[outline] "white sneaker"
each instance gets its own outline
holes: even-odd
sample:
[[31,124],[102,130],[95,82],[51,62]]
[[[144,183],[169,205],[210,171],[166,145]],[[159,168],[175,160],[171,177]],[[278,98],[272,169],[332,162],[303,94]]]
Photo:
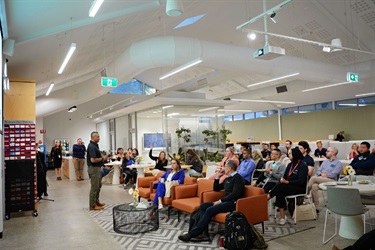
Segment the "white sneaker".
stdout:
[[287,217],[285,216],[284,220],[283,218],[280,218],[279,223],[279,225],[283,225],[282,226],[286,224]]
[[159,204],[158,207],[159,210],[163,209],[163,205],[161,204]]

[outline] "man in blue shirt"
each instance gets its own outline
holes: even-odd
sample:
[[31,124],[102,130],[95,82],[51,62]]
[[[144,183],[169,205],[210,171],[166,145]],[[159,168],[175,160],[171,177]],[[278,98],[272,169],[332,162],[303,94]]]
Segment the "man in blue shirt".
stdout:
[[238,174],[240,174],[243,178],[245,181],[245,185],[251,185],[252,177],[252,175],[256,167],[256,165],[254,161],[250,158],[251,154],[250,150],[248,149],[243,149],[243,159],[240,165],[237,169]]
[[[321,165],[317,171],[316,176],[312,176],[308,184],[308,193],[311,190],[312,199],[317,209],[319,202],[318,190],[320,183],[336,181],[343,168],[342,164],[337,158],[338,151],[336,147],[331,146],[327,148],[326,155],[327,159],[323,161]],[[318,208],[317,211],[318,213]]]

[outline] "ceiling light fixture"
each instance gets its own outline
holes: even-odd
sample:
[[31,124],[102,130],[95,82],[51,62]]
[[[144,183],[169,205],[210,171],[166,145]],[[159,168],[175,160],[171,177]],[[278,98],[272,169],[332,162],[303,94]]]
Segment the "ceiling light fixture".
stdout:
[[89,17],[94,17],[98,11],[104,1],[105,0],[95,0],[92,4],[89,11]]
[[299,73],[295,73],[287,75],[279,77],[278,77],[268,80],[252,84],[251,84],[246,87],[251,87],[259,85],[266,83],[267,83],[283,79],[295,76],[301,74]]
[[267,10],[255,17],[236,27],[237,30],[242,28],[243,27],[247,25],[255,22],[260,19],[266,15],[267,15],[276,11],[283,7],[285,5],[291,2],[293,0],[287,0],[273,7],[268,10]]
[[183,13],[183,9],[182,0],[167,0],[166,5],[166,13],[168,16],[175,17],[179,16]]
[[275,23],[277,23],[276,17],[276,13],[274,12],[270,15],[270,19]]
[[236,110],[224,109],[220,109],[217,111],[228,112],[246,112],[244,113],[249,112],[253,112],[250,110]]
[[255,40],[256,38],[256,34],[253,32],[250,33],[249,32],[247,36],[249,40]]
[[360,94],[354,95],[357,97],[367,96],[371,95],[375,95],[375,92],[370,93]]
[[198,110],[198,112],[203,112],[212,110],[220,108],[218,107],[209,107],[211,108],[207,108]]
[[202,62],[203,61],[199,58],[197,59],[196,59],[175,69],[163,75],[158,79],[161,80],[162,80],[175,74],[189,68],[198,64]]
[[328,53],[331,52],[335,52],[344,50],[342,48],[342,43],[340,38],[336,38],[331,40],[331,46],[323,46],[323,51]]
[[52,81],[46,93],[46,96],[48,96],[52,90],[54,86],[54,84]]
[[295,102],[281,101],[264,100],[258,100],[242,99],[230,99],[233,101],[248,102],[252,102],[267,103],[272,103],[287,104],[295,104]]
[[341,82],[343,83],[339,83],[323,86],[314,88],[302,90],[302,92],[305,92],[317,90],[327,88],[338,86],[348,84],[353,82]]
[[171,116],[178,115],[181,113],[169,113],[171,114],[167,114],[167,116]]
[[323,46],[323,50],[322,48],[323,52],[327,52],[327,53],[331,52],[331,47],[327,46]]
[[69,108],[68,111],[69,112],[73,112],[77,110],[77,107],[75,106],[73,106]]
[[4,91],[6,91],[10,90],[10,86],[9,79],[7,72],[8,69],[7,68],[8,59],[6,59],[4,64],[3,77],[3,87]]
[[71,57],[74,52],[76,48],[76,43],[72,43],[68,52],[58,72],[58,74],[62,74],[62,73],[64,70]]
[[167,109],[175,106],[173,105],[169,105],[167,106],[163,106],[162,109]]

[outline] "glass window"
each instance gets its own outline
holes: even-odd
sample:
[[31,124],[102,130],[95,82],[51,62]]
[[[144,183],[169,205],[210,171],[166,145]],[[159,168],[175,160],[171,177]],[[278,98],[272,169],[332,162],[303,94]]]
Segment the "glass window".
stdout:
[[236,114],[238,115],[233,115],[233,121],[243,120],[243,114]]
[[256,112],[255,114],[256,118],[262,118],[267,117],[268,113],[267,115],[267,111],[259,111],[261,112]]
[[225,122],[229,122],[233,120],[232,116],[225,116],[224,119]]
[[268,110],[268,117],[273,116],[277,116],[278,112],[278,110]]
[[335,104],[335,108],[338,109],[349,108],[353,107],[357,107],[357,99],[349,99],[347,100],[336,101]]
[[316,104],[316,111],[328,110],[332,110],[332,102],[324,102],[326,103],[322,103]]
[[298,107],[292,107],[290,108],[286,108],[282,109],[282,115],[284,115],[298,113]]
[[375,105],[375,96],[372,96],[368,97],[358,98],[358,102],[359,106],[362,106]]
[[244,116],[245,121],[246,120],[250,119],[254,119],[255,117],[255,113],[253,112],[249,113],[245,113]]
[[314,105],[309,105],[299,106],[299,113],[302,113],[315,112],[315,105],[313,104]]

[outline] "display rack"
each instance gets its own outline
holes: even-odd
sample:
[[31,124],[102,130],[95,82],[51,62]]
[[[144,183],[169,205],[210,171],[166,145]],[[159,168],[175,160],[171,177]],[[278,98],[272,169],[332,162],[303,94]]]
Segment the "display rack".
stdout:
[[15,121],[4,121],[4,148],[5,170],[5,209],[6,219],[10,219],[10,213],[20,211],[33,210],[33,215],[38,217],[36,201],[37,203],[37,185],[36,164],[35,160],[36,156],[35,143],[35,125],[34,121],[26,121],[19,120]]

